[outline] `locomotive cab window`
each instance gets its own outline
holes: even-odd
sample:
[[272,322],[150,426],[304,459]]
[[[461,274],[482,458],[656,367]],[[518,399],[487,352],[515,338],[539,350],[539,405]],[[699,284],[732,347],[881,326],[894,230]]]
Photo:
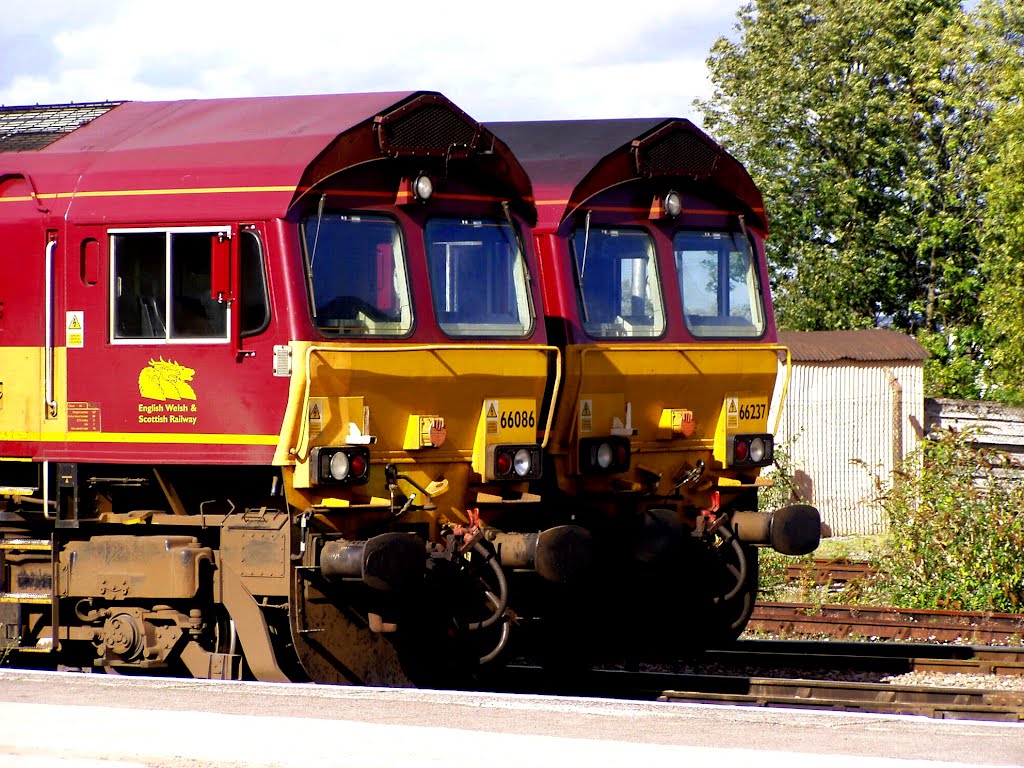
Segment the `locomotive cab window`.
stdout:
[[240,331],[243,336],[252,336],[262,331],[268,326],[270,317],[269,297],[266,282],[266,271],[260,241],[256,232],[251,230],[241,230],[240,235],[240,300],[241,324]]
[[443,332],[450,336],[504,337],[519,338],[529,335],[534,324],[526,264],[515,229],[506,221],[434,218],[425,227],[426,248],[433,305],[438,324]]
[[177,228],[162,230],[111,230],[111,336],[114,341],[155,342],[218,342],[228,340],[229,304],[216,301],[211,297],[213,242],[226,231],[195,228]]
[[578,303],[585,332],[593,338],[616,337],[650,338],[662,335],[666,326],[653,240],[645,230],[587,227],[575,231],[571,242],[575,268]]
[[317,327],[326,335],[405,335],[412,329],[412,311],[404,252],[399,227],[393,219],[376,215],[351,215],[336,213],[315,213],[303,219],[302,230],[313,313]]
[[673,242],[676,268],[686,324],[692,335],[700,337],[760,337],[765,331],[765,316],[760,282],[749,240],[740,232],[677,232]]

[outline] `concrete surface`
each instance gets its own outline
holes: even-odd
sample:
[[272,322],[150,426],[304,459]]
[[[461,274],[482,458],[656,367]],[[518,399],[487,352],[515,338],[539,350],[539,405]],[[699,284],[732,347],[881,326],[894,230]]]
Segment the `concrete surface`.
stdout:
[[0,671],[0,766],[16,768],[326,768],[337,766],[443,766],[447,768],[646,766],[680,765],[689,768],[740,766],[803,768],[915,768],[927,766],[1024,765],[1024,724],[947,721],[909,717],[682,704],[628,703],[591,699],[325,686],[179,680],[67,673]]

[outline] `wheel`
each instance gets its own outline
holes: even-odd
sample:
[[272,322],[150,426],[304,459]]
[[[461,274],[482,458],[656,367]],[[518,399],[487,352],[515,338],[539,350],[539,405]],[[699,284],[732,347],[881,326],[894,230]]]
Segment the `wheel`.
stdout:
[[745,629],[753,611],[758,585],[758,550],[754,547],[743,544],[733,537],[730,531],[723,526],[719,531],[715,544],[710,550],[711,557],[708,563],[707,583],[711,586],[710,604],[706,606],[700,636],[706,647],[718,647],[733,644]]

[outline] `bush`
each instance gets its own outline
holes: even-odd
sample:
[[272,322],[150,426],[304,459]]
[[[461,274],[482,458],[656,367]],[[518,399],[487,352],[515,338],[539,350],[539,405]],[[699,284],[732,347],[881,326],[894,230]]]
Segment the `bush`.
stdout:
[[[763,476],[772,481],[771,485],[760,490],[758,497],[758,509],[763,512],[773,511],[789,504],[802,502],[795,478],[795,473],[790,455],[790,446],[778,443],[774,447],[774,466],[764,469]],[[794,599],[791,587],[787,579],[786,570],[790,564],[802,561],[809,561],[813,555],[809,555],[798,558],[778,553],[767,546],[759,550],[759,580],[758,587],[759,597],[764,600],[779,600]]]
[[1024,609],[1024,478],[1004,453],[977,447],[970,433],[947,431],[930,436],[894,475],[890,485],[875,477],[879,502],[889,522],[888,550],[880,561],[882,586],[891,596],[892,604],[900,607],[1015,612]]

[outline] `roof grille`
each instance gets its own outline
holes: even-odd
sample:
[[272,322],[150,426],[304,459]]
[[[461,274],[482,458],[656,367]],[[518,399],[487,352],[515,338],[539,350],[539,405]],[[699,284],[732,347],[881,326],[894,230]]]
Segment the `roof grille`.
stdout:
[[720,148],[702,135],[683,129],[677,123],[634,143],[638,172],[645,176],[668,175],[703,177],[710,175],[714,171],[721,153]]
[[40,150],[124,102],[99,102],[93,103],[8,107],[0,106],[0,152],[15,152]]
[[448,102],[436,102],[435,97],[425,96],[378,118],[381,151],[393,155],[448,155],[461,154],[474,149],[479,135],[479,125]]

